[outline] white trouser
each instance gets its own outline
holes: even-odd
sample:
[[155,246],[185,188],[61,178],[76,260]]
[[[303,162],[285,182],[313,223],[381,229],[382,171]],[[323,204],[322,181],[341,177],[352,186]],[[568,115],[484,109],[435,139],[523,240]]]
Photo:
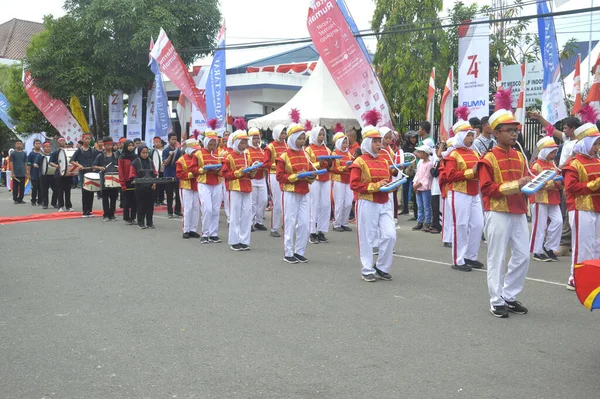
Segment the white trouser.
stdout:
[[229,191],[229,207],[230,221],[228,241],[229,245],[240,244],[250,245],[250,241],[252,210],[252,194],[235,191]]
[[596,259],[600,259],[600,214],[592,211],[576,211],[568,211],[570,225],[572,230],[572,254],[571,277],[573,277],[573,268],[575,264],[580,264],[587,260]]
[[[494,306],[504,306],[506,301],[514,301],[523,288],[529,265],[530,259],[527,246],[529,234],[526,214],[513,214],[501,212],[488,211],[485,215],[485,229],[488,249],[487,260],[487,275],[490,304]],[[510,243],[511,249],[511,257],[506,267],[506,259],[507,247]]]
[[199,203],[198,196],[197,192],[191,190],[185,189],[181,189],[180,191],[183,210],[183,232],[197,232],[199,220]]
[[223,204],[227,219],[227,223],[229,224],[230,220],[230,216],[229,197],[227,189],[226,191],[225,181],[222,181],[221,186],[221,193],[223,200]]
[[331,182],[329,181],[324,182],[314,181],[311,185],[309,194],[310,204],[310,233],[315,234],[318,232],[328,233],[331,213]]
[[465,265],[465,258],[471,260],[477,260],[481,241],[481,236],[483,229],[483,216],[481,212],[481,204],[479,196],[471,196],[463,193],[450,191],[447,198],[450,205],[453,220],[457,221],[453,224],[452,257],[455,265]]
[[[284,257],[292,257],[295,253],[304,256],[309,236],[309,200],[307,195],[289,192],[284,192],[282,204],[284,220],[283,226],[284,238]],[[295,245],[294,243],[294,232],[296,235]]]
[[[452,210],[450,195],[449,191],[447,197],[442,199],[442,243],[453,243],[453,232],[454,226]],[[483,213],[481,216],[483,221]]]
[[281,227],[282,215],[282,193],[280,185],[276,178],[276,174],[269,174],[269,182],[272,198],[273,203],[273,207],[271,215],[271,231],[277,231]]
[[264,178],[259,180],[252,180],[252,223],[264,225],[264,216],[267,203],[268,199],[266,180]]
[[[530,253],[539,254],[543,253],[544,245],[547,250],[557,251],[559,249],[562,232],[563,219],[559,205],[554,205],[531,203],[532,227],[532,231],[530,243]],[[548,226],[548,219],[550,219],[550,223]],[[546,236],[545,245],[544,238]]]
[[359,254],[362,265],[361,274],[366,275],[375,273],[373,261],[373,247],[379,246],[379,253],[376,266],[380,271],[387,272],[390,270],[393,259],[393,251],[396,241],[396,231],[393,216],[393,206],[391,201],[381,204],[366,200],[360,199],[357,201],[355,211],[357,223],[357,231],[359,243]]
[[333,226],[337,228],[343,226],[347,226],[349,222],[349,218],[352,206],[353,198],[353,194],[349,184],[335,181],[337,182],[333,182],[333,187],[335,210],[335,218]]
[[205,237],[218,236],[218,230],[221,202],[222,204],[222,190],[221,185],[211,185],[200,183],[198,186],[198,191],[200,202],[200,206],[202,214],[202,236]]
[[11,191],[11,184],[12,172],[9,170],[7,170],[6,173],[6,186],[8,189],[8,191]]

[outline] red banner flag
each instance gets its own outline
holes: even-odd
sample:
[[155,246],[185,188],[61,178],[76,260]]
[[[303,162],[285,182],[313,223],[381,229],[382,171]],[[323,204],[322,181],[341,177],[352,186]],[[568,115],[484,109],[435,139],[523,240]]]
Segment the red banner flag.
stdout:
[[429,80],[428,97],[427,103],[426,120],[431,123],[432,127],[434,124],[434,109],[435,87],[435,66],[432,70],[431,75]]
[[441,115],[440,122],[439,137],[441,142],[445,142],[449,137],[451,137],[450,133],[453,123],[453,113],[454,109],[453,104],[453,68],[451,68],[449,73],[445,87],[443,93],[440,108]]
[[[526,114],[525,105],[526,83],[526,61],[521,66],[522,79],[521,82],[519,95],[518,99],[517,106],[515,113],[515,117],[521,124],[524,130],[525,126],[525,118]],[[524,136],[526,131],[523,131]]]

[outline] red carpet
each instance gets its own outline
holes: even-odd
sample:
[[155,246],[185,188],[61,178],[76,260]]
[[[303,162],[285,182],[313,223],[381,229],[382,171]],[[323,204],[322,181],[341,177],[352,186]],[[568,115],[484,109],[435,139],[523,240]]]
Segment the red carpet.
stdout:
[[[45,214],[37,214],[21,216],[0,217],[0,225],[19,223],[43,221],[70,219],[82,219],[82,215],[81,212],[55,212]],[[155,214],[161,212],[166,212],[167,207],[165,206],[154,207]],[[103,217],[103,211],[101,210],[91,212],[96,217]],[[117,215],[121,215],[124,211],[121,209],[117,209],[115,213]]]

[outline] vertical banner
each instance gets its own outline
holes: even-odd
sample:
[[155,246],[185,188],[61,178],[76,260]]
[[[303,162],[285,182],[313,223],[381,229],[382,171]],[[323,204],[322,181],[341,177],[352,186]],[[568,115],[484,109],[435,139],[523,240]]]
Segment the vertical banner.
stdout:
[[163,29],[161,29],[159,36],[151,51],[150,55],[156,62],[161,71],[165,74],[180,91],[186,97],[201,111],[206,115],[206,101],[196,87],[194,81],[187,68]]
[[573,84],[573,92],[572,92],[574,99],[574,103],[571,114],[573,115],[577,115],[582,107],[581,90],[580,68],[581,54],[578,54],[575,65],[575,68]]
[[466,106],[469,108],[471,117],[480,117],[489,116],[489,24],[484,22],[476,24],[471,24],[471,22],[476,22],[487,21],[488,17],[467,21],[463,21],[463,25],[459,26],[459,60],[458,83],[458,93],[459,105]]
[[142,114],[143,98],[142,89],[140,88],[129,93],[128,101],[127,126],[127,139],[132,140],[136,138],[142,138]]
[[187,139],[188,137],[187,124],[190,120],[191,112],[188,112],[188,106],[189,100],[187,100],[183,94],[180,94],[176,107],[177,115],[181,128],[181,135],[182,141]]
[[109,113],[109,134],[116,143],[120,138],[124,137],[124,116],[123,93],[121,90],[114,90],[112,94],[109,95],[108,103]]
[[[505,64],[501,63],[498,69],[497,79],[496,86],[496,91],[500,90],[503,86],[503,81],[502,74],[504,65]],[[498,111],[498,104],[495,104],[494,112],[497,111]]]
[[153,57],[150,62],[150,67],[155,76],[154,86],[156,91],[155,100],[155,121],[154,125],[155,127],[154,137],[159,137],[166,142],[169,134],[172,130],[170,118],[170,113],[167,94],[164,87],[160,68],[157,62]]
[[440,109],[441,116],[440,120],[439,139],[440,142],[445,142],[451,135],[451,129],[453,125],[453,117],[454,113],[453,104],[453,100],[454,96],[453,92],[454,80],[453,67],[451,67],[444,89],[441,102]]
[[332,0],[311,0],[307,18],[307,27],[315,47],[338,87],[352,109],[357,120],[362,124],[362,116],[365,112],[374,108],[381,112],[382,116],[381,126],[393,128],[388,105],[378,80],[370,63],[370,59],[366,57],[339,7],[338,3]]
[[597,60],[592,69],[592,73],[593,77],[592,84],[590,88],[585,102],[593,106],[598,110],[600,110],[600,67],[599,69],[600,63],[600,55],[599,53]]
[[226,101],[226,53],[224,49],[225,45],[225,25],[224,23],[217,38],[217,48],[211,66],[206,87],[206,111],[205,115],[210,119],[214,118],[217,119],[217,133],[222,134],[226,129],[227,122]]
[[155,135],[155,113],[156,91],[154,86],[154,82],[152,82],[149,87],[148,92],[146,109],[145,138],[146,143],[151,143]]
[[[193,132],[197,131],[200,132],[205,132],[207,128],[206,122],[207,120],[206,116],[194,105],[192,104],[191,116],[191,120],[190,131]],[[208,68],[194,67],[193,73],[195,74],[193,78],[196,84],[196,88],[202,93],[205,93],[205,90],[208,78]]]
[[434,117],[435,90],[435,66],[432,70],[431,75],[429,81],[428,94],[426,114],[426,119],[431,125],[433,127],[435,122]]
[[27,93],[31,100],[47,119],[57,130],[66,141],[71,142],[77,142],[81,139],[83,132],[80,126],[62,101],[54,99],[46,92],[35,86],[35,81],[28,70],[24,76],[24,85]]
[[14,130],[15,124],[13,120],[9,117],[8,113],[9,107],[10,109],[10,104],[6,98],[1,92],[0,95],[0,120],[2,120],[6,125],[9,129]]
[[86,120],[79,100],[77,96],[71,96],[69,103],[71,110],[73,115],[80,125],[84,133],[89,133],[90,131],[88,124]]
[[[567,117],[567,112],[561,82],[559,58],[559,51],[556,38],[556,33],[552,16],[543,18],[538,18],[538,32],[542,57],[542,62],[544,69],[543,91],[542,98],[542,115],[549,123],[553,124]],[[548,14],[549,10],[547,5],[546,0],[537,0],[537,14]]]
[[[520,88],[518,96],[517,106],[515,112],[515,116],[516,120],[518,120],[524,130],[526,127],[525,123],[526,117],[525,99],[526,91],[527,68],[527,64],[525,61],[521,66],[521,74],[522,76]],[[525,136],[527,132],[523,131],[523,135]]]

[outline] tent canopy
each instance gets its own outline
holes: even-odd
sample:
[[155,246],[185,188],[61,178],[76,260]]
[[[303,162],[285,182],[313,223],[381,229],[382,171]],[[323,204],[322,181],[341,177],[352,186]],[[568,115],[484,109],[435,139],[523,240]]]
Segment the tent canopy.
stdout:
[[343,125],[346,131],[352,128],[360,129],[360,124],[355,118],[353,111],[335,83],[329,72],[320,58],[314,71],[302,88],[291,100],[280,108],[269,114],[259,118],[250,120],[247,126],[262,129],[271,129],[278,124],[289,125],[291,121],[289,113],[294,107],[300,111],[301,123],[309,119],[314,126],[320,126],[331,129],[339,122]]

